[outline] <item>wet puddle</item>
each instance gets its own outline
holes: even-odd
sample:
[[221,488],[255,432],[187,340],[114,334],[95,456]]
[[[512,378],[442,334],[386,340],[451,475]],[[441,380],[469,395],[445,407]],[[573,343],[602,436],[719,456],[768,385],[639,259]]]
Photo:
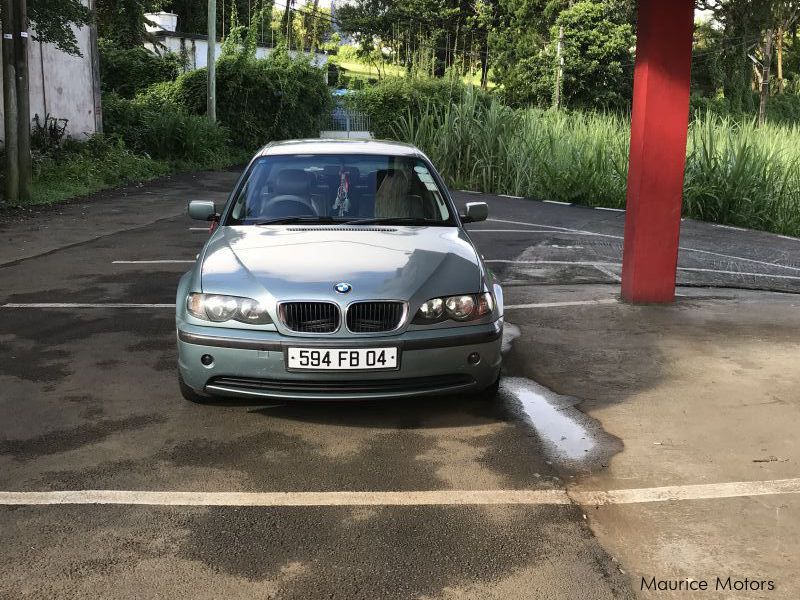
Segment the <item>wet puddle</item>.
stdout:
[[[501,382],[501,392],[511,412],[535,431],[549,460],[557,466],[571,470],[585,470],[605,465],[612,456],[622,450],[621,441],[603,430],[598,421],[588,416],[576,407],[582,402],[577,398],[558,394],[544,386],[526,378],[518,377],[502,377]],[[519,328],[506,322],[502,349],[504,353],[510,350],[513,341],[521,335]]]

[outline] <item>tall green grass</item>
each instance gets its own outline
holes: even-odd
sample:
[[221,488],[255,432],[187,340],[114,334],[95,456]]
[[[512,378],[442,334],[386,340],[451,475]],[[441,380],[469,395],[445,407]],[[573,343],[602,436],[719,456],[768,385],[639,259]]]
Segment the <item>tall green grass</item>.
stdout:
[[[452,187],[618,208],[625,206],[630,129],[630,119],[614,114],[542,111],[537,109],[513,110],[495,101],[487,102],[468,90],[460,102],[446,105],[430,103],[422,110],[402,116],[393,125],[394,136],[424,149]],[[683,212],[692,218],[800,236],[800,128],[773,125],[757,128],[751,123],[740,123],[708,113],[697,115],[689,129]]]

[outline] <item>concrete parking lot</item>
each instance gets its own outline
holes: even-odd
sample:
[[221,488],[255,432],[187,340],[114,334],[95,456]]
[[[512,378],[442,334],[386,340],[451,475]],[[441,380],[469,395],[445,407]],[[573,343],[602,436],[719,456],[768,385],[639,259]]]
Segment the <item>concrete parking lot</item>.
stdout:
[[173,290],[205,239],[204,229],[184,216],[187,199],[223,200],[239,174],[232,171],[177,176],[100,195],[93,199],[8,219],[0,227],[0,474],[0,598],[596,598],[663,597],[669,593],[642,590],[642,580],[708,580],[710,589],[701,597],[796,598],[800,592],[800,445],[795,428],[800,416],[800,240],[686,221],[682,229],[678,301],[672,306],[629,306],[618,301],[624,213],[458,191],[457,202],[482,199],[490,204],[490,221],[469,226],[480,250],[505,283],[507,332],[501,400],[450,398],[374,403],[186,403],[178,393],[175,369]]

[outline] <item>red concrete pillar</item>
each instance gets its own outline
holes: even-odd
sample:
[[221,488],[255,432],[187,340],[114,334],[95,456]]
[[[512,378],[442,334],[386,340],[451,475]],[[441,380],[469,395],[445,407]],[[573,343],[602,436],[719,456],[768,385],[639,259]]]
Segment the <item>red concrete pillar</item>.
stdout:
[[688,122],[694,5],[694,0],[639,0],[630,157],[622,277],[622,296],[625,301],[637,303],[671,303],[674,298]]

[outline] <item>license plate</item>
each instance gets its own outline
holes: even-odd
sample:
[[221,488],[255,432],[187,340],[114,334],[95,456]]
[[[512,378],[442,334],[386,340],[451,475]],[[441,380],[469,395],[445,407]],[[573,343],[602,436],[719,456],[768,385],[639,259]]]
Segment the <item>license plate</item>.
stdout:
[[327,370],[365,370],[396,369],[398,365],[398,351],[397,347],[375,348],[311,348],[289,347],[287,351],[287,368],[292,369]]

